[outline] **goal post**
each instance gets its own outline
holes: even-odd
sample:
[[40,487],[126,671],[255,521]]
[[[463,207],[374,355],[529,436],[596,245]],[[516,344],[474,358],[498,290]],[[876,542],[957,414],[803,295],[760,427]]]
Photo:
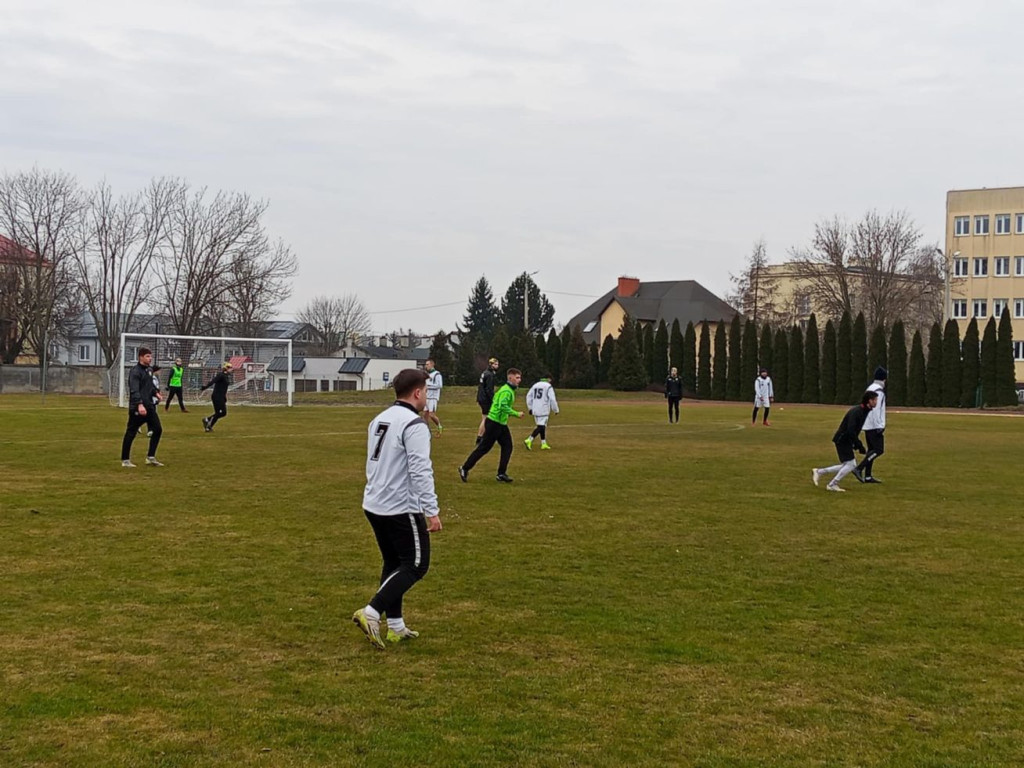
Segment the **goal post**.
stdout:
[[109,398],[111,405],[126,407],[128,403],[128,373],[137,360],[138,349],[144,346],[153,352],[153,365],[161,369],[157,373],[165,399],[175,360],[181,358],[183,371],[181,384],[183,400],[188,404],[202,403],[201,389],[227,362],[232,364],[228,394],[229,402],[234,405],[293,405],[294,381],[293,343],[291,339],[254,338],[122,333],[118,357],[108,370]]

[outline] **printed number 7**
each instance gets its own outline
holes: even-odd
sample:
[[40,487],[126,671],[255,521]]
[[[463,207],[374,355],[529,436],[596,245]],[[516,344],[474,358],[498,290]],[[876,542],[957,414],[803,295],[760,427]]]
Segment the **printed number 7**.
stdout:
[[379,423],[375,433],[378,438],[371,460],[376,461],[378,460],[382,449],[384,439],[389,427],[389,423]]

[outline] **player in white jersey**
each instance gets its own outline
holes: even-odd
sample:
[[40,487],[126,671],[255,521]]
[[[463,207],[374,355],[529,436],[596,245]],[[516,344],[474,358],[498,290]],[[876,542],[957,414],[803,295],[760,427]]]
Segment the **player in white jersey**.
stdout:
[[438,404],[443,386],[443,375],[435,369],[435,362],[429,358],[425,363],[425,370],[428,376],[426,384],[426,405],[424,409],[424,417],[428,423],[433,422],[437,429],[437,434],[440,435],[443,431],[443,427],[437,415]]
[[884,434],[886,423],[885,404],[886,398],[885,389],[887,378],[887,369],[880,366],[874,371],[874,381],[866,389],[878,393],[878,403],[865,420],[864,429],[867,447],[867,452],[864,458],[853,472],[857,480],[863,483],[870,483],[877,484],[883,482],[873,475],[873,462],[884,453]]
[[[418,637],[418,633],[408,628],[403,620],[402,603],[404,594],[427,573],[430,559],[430,533],[442,530],[430,455],[430,428],[419,414],[426,404],[426,372],[414,369],[406,369],[399,372],[393,383],[397,398],[395,403],[376,417],[369,426],[366,471],[367,480],[363,498],[364,512],[374,532],[383,561],[379,588],[368,604],[354,613],[353,619],[374,646],[383,649],[388,644]],[[387,633],[381,636],[381,616],[387,614]]]
[[770,426],[769,415],[771,405],[774,399],[773,383],[766,368],[762,367],[759,372],[759,376],[755,380],[755,394],[753,411],[752,416],[752,425],[756,423],[759,408],[764,408],[763,421],[763,426]]
[[526,397],[527,409],[533,415],[536,425],[535,429],[525,441],[527,449],[531,451],[534,438],[540,435],[541,441],[541,450],[551,450],[546,440],[547,425],[550,413],[559,414],[559,409],[554,389],[548,378],[542,378],[530,389]]

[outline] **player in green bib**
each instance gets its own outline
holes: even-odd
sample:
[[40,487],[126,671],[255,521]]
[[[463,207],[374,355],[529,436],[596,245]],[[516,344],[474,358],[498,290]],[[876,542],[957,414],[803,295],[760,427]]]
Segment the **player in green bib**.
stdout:
[[485,420],[484,433],[481,441],[458,470],[463,483],[467,481],[469,472],[482,457],[488,453],[496,442],[499,444],[501,452],[496,478],[500,482],[511,483],[512,479],[506,473],[513,449],[513,442],[508,426],[508,420],[511,415],[522,418],[522,412],[514,409],[515,392],[522,378],[521,370],[509,368],[507,372],[507,383],[495,392],[490,409]]
[[168,397],[165,406],[165,412],[168,410],[174,397],[177,396],[180,408],[182,412],[188,412],[184,405],[182,393],[183,389],[183,376],[184,370],[181,358],[177,358],[172,367],[172,371],[168,383]]

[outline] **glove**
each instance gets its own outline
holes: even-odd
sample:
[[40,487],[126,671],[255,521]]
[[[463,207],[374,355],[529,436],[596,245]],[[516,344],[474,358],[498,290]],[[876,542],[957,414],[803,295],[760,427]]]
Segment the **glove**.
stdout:
[[859,453],[863,455],[864,454],[866,454],[866,448],[861,443],[857,443],[855,446],[855,450]]

